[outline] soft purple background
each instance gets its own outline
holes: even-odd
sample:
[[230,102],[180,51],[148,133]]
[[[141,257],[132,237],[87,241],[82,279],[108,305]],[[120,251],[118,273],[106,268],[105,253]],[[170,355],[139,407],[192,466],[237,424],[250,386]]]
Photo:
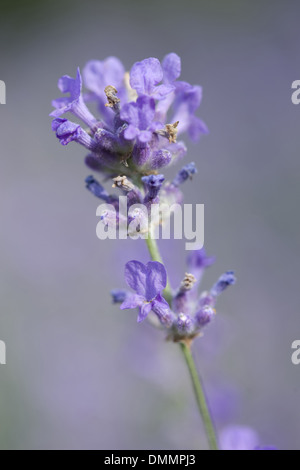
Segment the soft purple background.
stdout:
[[[0,338],[7,343],[8,365],[0,367],[0,448],[5,449],[128,449],[192,449],[206,446],[187,374],[177,346],[163,342],[162,336],[145,324],[137,325],[135,312],[122,312],[110,304],[109,289],[123,285],[122,273],[125,262],[136,257],[144,261],[148,259],[142,243],[100,242],[95,236],[97,202],[84,188],[83,180],[90,171],[83,166],[84,150],[75,145],[62,148],[50,131],[50,100],[58,96],[57,79],[64,73],[72,74],[89,59],[117,55],[129,69],[133,62],[149,56],[161,57],[174,50],[183,58],[183,79],[204,86],[204,99],[200,114],[212,132],[197,145],[189,145],[189,159],[197,162],[199,174],[186,188],[186,202],[204,203],[206,214],[205,234],[207,251],[218,257],[203,282],[208,288],[225,269],[236,269],[239,283],[220,299],[218,320],[194,346],[198,365],[206,381],[219,429],[229,424],[251,425],[260,433],[262,444],[273,444],[282,449],[300,448],[300,369],[291,364],[291,342],[300,338],[299,299],[299,188],[300,108],[291,104],[291,82],[300,78],[300,4],[295,1],[201,1],[103,2],[89,1],[1,2],[0,29],[0,78],[7,84],[7,105],[0,107],[0,208],[1,212],[0,289],[1,301]],[[161,244],[173,280],[178,282],[184,271],[184,245],[178,242]]]

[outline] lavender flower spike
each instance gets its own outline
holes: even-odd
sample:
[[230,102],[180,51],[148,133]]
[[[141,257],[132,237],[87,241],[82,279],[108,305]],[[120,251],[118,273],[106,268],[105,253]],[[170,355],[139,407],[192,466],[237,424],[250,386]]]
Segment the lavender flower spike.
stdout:
[[168,309],[168,305],[165,300],[161,295],[167,284],[167,275],[164,266],[158,262],[150,262],[146,265],[138,261],[133,260],[127,263],[125,267],[125,279],[129,287],[131,287],[136,293],[126,298],[120,308],[123,309],[130,309],[139,307],[138,322],[142,322],[153,309],[161,309],[165,310]]

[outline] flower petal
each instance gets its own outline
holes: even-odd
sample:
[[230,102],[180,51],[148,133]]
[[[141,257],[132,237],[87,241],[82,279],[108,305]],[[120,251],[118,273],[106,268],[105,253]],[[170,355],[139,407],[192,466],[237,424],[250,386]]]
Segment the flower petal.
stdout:
[[164,74],[164,81],[167,83],[171,83],[177,79],[180,76],[181,72],[181,61],[180,57],[176,54],[174,53],[170,53],[164,57],[162,64],[162,66]]
[[141,130],[145,130],[149,127],[153,120],[155,115],[155,102],[153,98],[149,98],[148,96],[140,96],[137,100],[136,105],[138,109],[138,113],[139,129]]
[[138,139],[141,143],[145,143],[150,142],[150,141],[152,137],[152,133],[153,132],[144,130],[139,132]]
[[162,263],[152,261],[147,264],[146,269],[146,283],[145,281],[146,289],[146,299],[149,301],[155,298],[159,294],[163,291],[166,286],[167,282],[167,276],[165,268]]
[[70,97],[72,101],[79,98],[79,97],[81,93],[82,85],[82,81],[79,67],[77,70],[77,75],[75,79],[67,75],[62,76],[58,81],[58,86],[59,90],[63,93],[70,93]]
[[83,74],[84,80],[86,87],[104,100],[106,100],[106,96],[104,92],[105,87],[109,85],[114,86],[118,91],[122,84],[125,72],[124,67],[120,60],[114,57],[109,57],[103,61],[92,60],[88,62],[83,70]]
[[137,91],[139,95],[150,95],[156,85],[162,81],[163,77],[163,73],[162,68],[158,59],[154,58],[149,58],[139,62],[135,63],[132,68],[130,74],[130,86]]
[[168,302],[159,294],[157,296],[152,303],[152,308],[153,312],[157,315],[160,321],[163,325],[167,327],[171,327],[175,319],[175,317],[173,313],[170,309]]
[[142,322],[148,315],[152,309],[152,307],[151,303],[143,303],[140,307],[139,313],[137,321],[138,321],[138,323]]
[[255,430],[251,428],[243,426],[231,426],[224,429],[221,434],[220,438],[221,446],[222,450],[232,450],[237,451],[252,450],[259,445],[259,439],[258,435]]
[[155,87],[151,95],[154,98],[158,100],[162,100],[163,99],[168,95],[175,90],[175,87],[172,85],[160,85],[156,87]]
[[143,304],[144,300],[144,298],[143,297],[136,294],[128,294],[123,302],[120,307],[121,310],[128,309],[132,309],[138,307],[139,307]]
[[204,122],[202,120],[195,116],[191,116],[189,125],[188,130],[188,134],[192,141],[196,142],[201,136],[201,135],[208,134],[209,132],[208,128]]
[[125,130],[124,132],[124,136],[126,140],[132,140],[136,138],[138,136],[139,132],[138,128],[133,125],[130,124]]
[[138,106],[136,102],[131,102],[126,104],[122,107],[120,115],[121,119],[135,126],[135,127],[139,127],[139,113]]
[[138,261],[132,260],[126,264],[125,269],[125,279],[129,287],[136,291],[137,294],[146,297],[146,286],[147,270],[146,266],[142,263]]

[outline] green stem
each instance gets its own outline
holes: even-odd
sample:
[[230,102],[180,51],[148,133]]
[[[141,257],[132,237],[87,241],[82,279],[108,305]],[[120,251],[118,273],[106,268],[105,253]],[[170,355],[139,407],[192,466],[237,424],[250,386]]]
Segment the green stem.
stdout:
[[187,343],[181,343],[181,349],[185,358],[185,360],[189,370],[196,398],[199,411],[203,421],[207,437],[209,444],[211,450],[218,450],[218,445],[217,441],[216,434],[210,412],[208,406],[205,394],[203,390],[202,383],[197,371],[190,347]]
[[[216,435],[212,419],[210,413],[205,394],[203,390],[202,383],[197,371],[190,347],[187,343],[180,343],[182,352],[189,370],[198,407],[201,416],[203,421],[209,445],[211,450],[218,450],[218,447]],[[153,261],[157,261],[163,263],[156,240],[152,238],[149,232],[146,242],[150,255]],[[164,296],[171,307],[172,304],[172,290],[169,281],[164,291]]]

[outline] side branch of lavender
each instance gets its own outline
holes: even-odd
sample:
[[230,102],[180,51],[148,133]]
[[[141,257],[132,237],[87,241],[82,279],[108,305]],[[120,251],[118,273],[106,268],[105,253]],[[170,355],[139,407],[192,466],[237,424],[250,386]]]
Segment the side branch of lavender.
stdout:
[[[214,259],[206,255],[204,249],[194,250],[187,256],[187,272],[182,274],[182,283],[173,291],[154,236],[156,230],[169,222],[173,211],[159,212],[153,220],[153,207],[165,205],[170,208],[175,204],[181,204],[183,200],[182,185],[197,172],[195,163],[188,163],[176,174],[172,181],[166,181],[161,171],[181,161],[187,153],[185,143],[177,138],[186,133],[194,142],[202,135],[208,133],[207,127],[195,114],[202,100],[202,88],[177,79],[181,73],[181,60],[175,53],[170,53],[161,62],[155,58],[149,58],[134,64],[129,74],[117,58],[110,57],[103,61],[89,61],[83,70],[83,80],[79,68],[75,79],[65,75],[58,80],[59,91],[67,95],[53,101],[52,129],[63,146],[75,141],[89,150],[84,162],[93,172],[97,172],[106,181],[111,180],[112,186],[127,198],[128,220],[124,215],[119,198],[112,194],[93,176],[86,177],[86,188],[106,205],[101,214],[101,227],[107,231],[125,228],[125,237],[146,239],[151,260],[146,265],[137,260],[130,260],[125,267],[125,281],[131,290],[117,289],[112,292],[113,302],[119,304],[121,309],[138,309],[138,323],[146,319],[164,331],[167,339],[180,344],[190,373],[200,413],[203,419],[210,448],[215,450],[218,446],[213,424],[193,359],[190,348],[195,339],[201,336],[205,327],[214,319],[216,303],[220,294],[236,281],[233,271],[225,272],[209,290],[199,294],[199,286],[206,269],[213,264]],[[87,101],[94,101],[97,105],[101,118],[96,118],[87,107]],[[78,124],[61,116],[69,112],[83,123]]]

